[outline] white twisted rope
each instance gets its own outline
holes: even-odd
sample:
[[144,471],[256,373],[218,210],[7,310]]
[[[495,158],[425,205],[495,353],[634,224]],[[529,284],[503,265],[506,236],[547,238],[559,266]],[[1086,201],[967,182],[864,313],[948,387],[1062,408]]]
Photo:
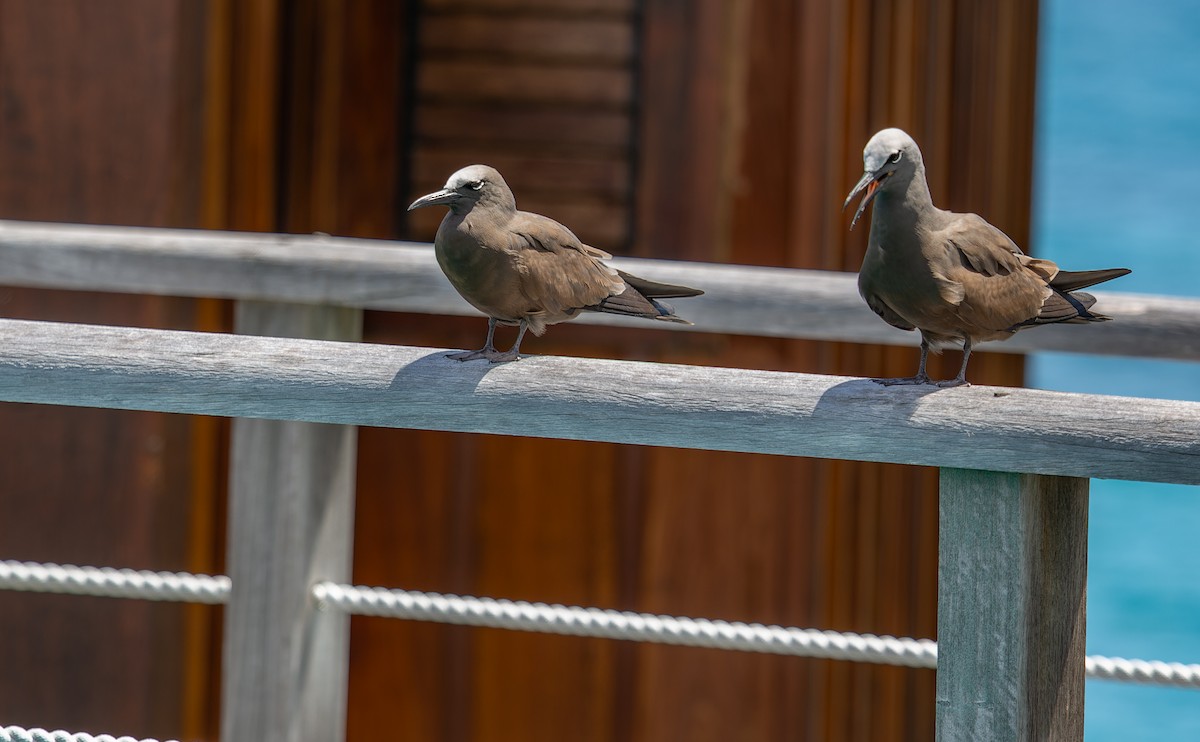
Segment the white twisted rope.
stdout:
[[354,586],[323,582],[314,586],[313,593],[320,605],[352,613],[569,635],[619,639],[821,658],[853,660],[926,668],[936,667],[936,644],[930,640],[856,634],[637,613],[577,607]]
[[1195,664],[1171,663],[1159,661],[1132,660],[1117,657],[1089,656],[1086,660],[1086,671],[1089,678],[1148,684],[1161,684],[1200,689],[1200,665]]
[[[313,586],[313,596],[321,607],[358,614],[558,634],[639,641],[926,668],[936,668],[937,644],[931,640],[847,633],[548,604],[347,585],[323,581]],[[0,589],[218,604],[228,602],[231,586],[229,577],[17,562],[0,560]],[[1091,656],[1085,660],[1089,678],[1200,688],[1200,665]],[[60,738],[45,737],[38,740],[59,742]]]
[[[346,585],[324,582],[313,585],[313,595],[321,606],[357,614],[548,633],[618,639],[896,665],[935,669],[938,645],[931,640],[857,634],[614,611],[609,610]],[[1085,659],[1088,678],[1185,687],[1200,688],[1200,665],[1090,656]]]
[[86,733],[71,733],[60,730],[50,731],[41,728],[27,729],[15,726],[0,727],[0,742],[157,742],[152,739],[139,740],[128,736],[115,737],[107,734],[103,734],[94,736]]
[[143,571],[10,561],[0,560],[0,589],[165,601],[178,601],[217,604],[227,602],[231,586],[228,576],[213,576],[196,574]]

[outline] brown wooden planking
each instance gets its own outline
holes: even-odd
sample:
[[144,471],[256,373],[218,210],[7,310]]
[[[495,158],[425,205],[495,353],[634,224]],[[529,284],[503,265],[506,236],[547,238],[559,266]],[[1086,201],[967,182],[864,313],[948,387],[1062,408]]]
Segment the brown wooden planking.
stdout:
[[406,3],[393,0],[370,0],[346,4],[340,75],[341,103],[338,113],[337,159],[339,170],[338,186],[333,197],[337,199],[337,233],[346,236],[389,238],[397,236],[398,215],[394,212],[401,188],[402,140],[410,136],[403,113],[403,102],[408,94],[400,62],[407,52],[404,35],[398,32],[404,27]]
[[456,144],[468,144],[482,151],[539,151],[564,155],[570,152],[597,152],[617,154],[624,160],[632,130],[632,120],[626,113],[603,110],[567,110],[515,108],[503,108],[480,103],[446,101],[422,105],[417,119],[415,134],[422,146],[443,148]]
[[403,5],[383,0],[345,4],[328,0],[309,0],[294,7],[289,62],[279,84],[288,91],[288,154],[284,169],[284,231],[301,232],[321,231],[359,237],[393,237],[395,219],[386,207],[395,204],[398,183],[399,144],[396,134],[401,122],[399,95],[403,83],[399,67],[404,42],[401,35],[374,33],[375,28],[399,29],[403,16]]
[[[796,10],[795,4],[786,0],[772,0],[751,14],[742,32],[735,37],[732,53],[746,58],[738,85],[737,105],[742,109],[746,135],[753,139],[740,144],[739,165],[743,174],[739,187],[730,192],[732,224],[730,239],[738,262],[757,265],[786,265],[788,248],[792,242],[789,199],[796,176],[796,159],[792,153],[800,144],[794,134],[792,81],[794,65],[785,63],[778,50],[790,48],[795,27],[792,17]],[[761,89],[777,91],[771,95],[756,95],[750,91]]]
[[415,155],[413,164],[414,182],[422,185],[435,184],[439,189],[455,171],[474,162],[485,162],[499,170],[514,191],[519,203],[523,200],[522,195],[532,191],[584,194],[595,199],[604,199],[622,195],[628,190],[629,164],[621,158],[548,157],[543,155],[497,151],[489,160],[475,159],[486,156],[486,148],[459,146],[442,148],[425,147]]
[[[480,556],[476,570],[478,592],[489,595],[517,597],[553,603],[612,605],[617,594],[616,529],[614,487],[616,446],[530,439],[508,440],[485,437],[478,442],[479,449],[475,530]],[[473,690],[475,739],[508,739],[512,729],[532,739],[566,738],[599,741],[611,739],[614,643],[587,639],[540,640],[527,634],[485,630],[476,635],[473,648],[476,667]]]
[[[359,442],[358,499],[356,517],[354,580],[361,584],[400,586],[415,589],[471,592],[475,544],[471,537],[474,500],[471,469],[457,463],[469,450],[467,437],[441,433],[361,428]],[[430,624],[355,617],[351,632],[351,673],[348,715],[348,740],[384,739],[395,735],[398,727],[413,739],[463,739],[447,733],[448,711],[470,702],[470,686],[465,680],[469,630]],[[381,337],[373,335],[368,321],[367,339],[377,342]]]
[[570,64],[591,63],[600,66],[624,66],[631,61],[633,54],[634,28],[625,18],[548,18],[540,16],[497,17],[494,13],[457,13],[451,16],[431,14],[422,21],[420,36],[421,53],[428,59],[481,59],[526,62],[541,60]]
[[[293,4],[288,13],[281,13],[275,21],[276,28],[268,28],[278,36],[279,55],[272,79],[259,88],[274,91],[279,111],[273,114],[286,123],[288,136],[279,136],[282,153],[279,164],[283,174],[272,172],[267,176],[278,181],[279,207],[264,212],[260,218],[277,221],[280,206],[284,210],[283,223],[270,228],[311,233],[319,223],[327,231],[331,226],[330,200],[319,190],[336,186],[337,176],[329,160],[331,138],[328,131],[338,106],[340,90],[333,67],[339,55],[336,47],[340,39],[341,14],[324,12],[319,0],[302,0]],[[268,119],[263,125],[274,126]],[[261,96],[269,101],[272,95]]]
[[[718,230],[728,183],[720,182],[720,152],[724,149],[721,102],[724,56],[724,5],[708,1],[684,4],[660,0],[647,0],[643,5],[643,29],[639,78],[638,183],[635,191],[637,220],[634,238],[634,254],[693,260],[728,260],[732,258]],[[679,252],[663,253],[643,252],[651,245],[673,245]]]
[[[771,457],[651,450],[647,485],[641,606],[643,610],[773,623],[787,620],[782,609],[786,593],[777,589],[785,566],[772,556],[793,536],[797,523],[781,518],[782,504],[798,495],[775,485],[803,466],[804,462]],[[638,707],[636,739],[716,740],[733,738],[774,739],[786,737],[772,723],[772,678],[776,664],[758,657],[708,651],[688,652],[672,647],[642,646],[638,683],[648,694]]]
[[270,231],[276,228],[276,210],[279,200],[277,128],[280,124],[281,91],[279,86],[281,61],[282,15],[278,0],[263,0],[253,3],[231,3],[229,37],[212,43],[228,43],[230,48],[229,66],[224,72],[231,77],[227,108],[231,119],[223,124],[229,128],[228,152],[224,154],[232,165],[225,183],[213,185],[223,191],[224,215],[229,224],[245,230]]
[[620,15],[633,13],[637,7],[636,0],[423,0],[423,6],[427,12],[471,12],[487,10],[498,13],[511,12],[537,13],[547,15],[576,14],[599,15],[597,14]]
[[631,104],[631,88],[628,71],[618,68],[606,68],[590,66],[570,67],[525,63],[456,61],[433,58],[424,60],[418,72],[417,91],[423,101],[461,101],[476,100],[508,105],[532,104],[551,105],[555,107],[593,107],[603,110],[626,110]]
[[844,4],[801,3],[798,7],[790,31],[796,39],[795,69],[796,79],[790,96],[793,148],[787,160],[789,170],[809,173],[810,177],[797,178],[787,194],[788,240],[784,265],[807,264],[833,270],[841,266],[841,257],[834,252],[841,245],[829,216],[828,194],[839,188],[846,165],[844,154],[845,131],[828,126],[830,119],[841,114],[832,93],[841,89],[837,82],[845,63],[840,54],[839,35],[833,30],[836,16],[845,10]]
[[[189,169],[200,161],[200,129],[196,115],[202,68],[204,13],[191,3],[117,1],[100,6],[81,0],[50,3],[0,3],[0,97],[5,100],[0,151],[0,213],[10,218],[195,227],[200,217]],[[175,570],[211,570],[213,532],[189,528],[195,513],[186,495],[211,504],[218,484],[207,472],[219,467],[219,454],[206,441],[213,433],[212,421],[175,416],[6,404],[0,434],[6,447],[0,508],[7,558]],[[0,715],[35,727],[114,730],[145,736],[193,738],[212,736],[207,711],[210,668],[184,669],[185,660],[209,659],[216,608],[8,593],[0,596],[1,656],[14,671],[0,687]],[[4,316],[193,329],[208,321],[203,302],[144,297],[7,289],[0,292]]]

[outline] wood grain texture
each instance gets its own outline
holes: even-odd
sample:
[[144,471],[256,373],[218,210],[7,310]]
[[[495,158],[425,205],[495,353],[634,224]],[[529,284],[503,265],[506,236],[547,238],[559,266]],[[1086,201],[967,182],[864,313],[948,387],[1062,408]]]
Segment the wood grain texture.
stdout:
[[633,54],[634,27],[624,18],[597,19],[589,17],[506,16],[490,14],[463,14],[461,10],[452,16],[432,14],[421,25],[421,44],[431,56],[447,56],[462,55],[493,60],[511,58],[528,60],[543,59],[565,64],[597,63],[613,65],[627,65]]
[[626,15],[635,12],[636,0],[424,0],[427,7],[432,11],[450,12],[479,11],[526,13],[536,13],[572,15]]
[[[529,110],[522,108],[495,109],[480,103],[464,102],[447,102],[442,104],[430,103],[423,106],[415,135],[432,145],[442,145],[473,138],[478,145],[492,150],[489,160],[506,150],[522,151],[534,148],[553,151],[581,145],[603,151],[621,150],[627,146],[632,126],[629,116],[620,112],[556,110]],[[444,183],[449,173],[441,172],[433,180]],[[506,177],[516,179],[524,173],[509,173]],[[485,127],[478,126],[478,122],[485,118],[489,124]]]
[[[519,208],[528,209],[524,195],[557,194],[560,199],[565,195],[586,196],[593,200],[619,199],[623,191],[628,188],[628,164],[610,158],[557,157],[545,151],[530,150],[526,152],[493,154],[486,163],[505,173],[513,174],[513,181],[510,185],[515,191]],[[418,182],[432,186],[431,190],[442,188],[450,175],[464,165],[461,145],[457,145],[457,149],[428,146],[414,158],[414,175]],[[444,211],[434,210],[443,216]]]
[[15,401],[557,438],[1005,471],[1200,484],[1200,403],[1073,394],[978,386],[946,391],[935,387],[889,388],[856,378],[555,357],[533,357],[511,364],[450,363],[439,349],[364,345],[3,320],[0,325],[0,399]]
[[[198,226],[194,165],[201,153],[200,115],[206,4],[179,0],[48,1],[0,0],[0,216],[6,218],[174,226]],[[214,535],[191,502],[213,502],[221,457],[211,445],[213,419],[114,411],[4,405],[0,409],[0,445],[8,452],[0,463],[0,520],[5,526],[2,549],[9,558],[213,573],[220,565],[210,558]],[[0,717],[31,727],[120,731],[140,737],[194,739],[216,737],[206,714],[215,697],[208,688],[220,608],[56,596],[28,596],[0,594],[0,662],[11,670],[0,679]],[[0,286],[0,314],[7,317],[196,329],[206,327],[202,301],[51,291]]]
[[1087,479],[942,469],[941,479],[937,699],[937,740],[1083,740],[1088,489]]
[[[346,694],[349,665],[349,618],[336,612],[319,611],[311,599],[310,586],[318,580],[350,580],[356,460],[356,430],[353,426],[291,421],[237,419],[233,423],[227,571],[235,585],[225,612],[221,738],[290,741],[344,740],[346,727]],[[356,340],[361,336],[361,312],[350,309],[239,303],[236,321],[240,333]]]
[[[29,287],[74,288],[182,296],[330,304],[396,311],[476,316],[476,312],[458,297],[441,273],[428,245],[325,237],[62,225],[0,221],[0,283]],[[613,264],[638,275],[705,288],[705,296],[677,303],[679,313],[695,323],[694,328],[665,323],[651,323],[586,313],[576,322],[765,336],[913,345],[917,338],[880,322],[858,295],[855,275],[847,273],[621,258]],[[988,352],[1019,353],[1040,350],[1200,360],[1200,299],[1094,292],[1113,322],[1084,326],[1048,326],[1018,333],[1012,340],[982,345]]]
[[[639,28],[635,6],[629,1],[590,0],[566,2],[538,0],[485,0],[456,3],[422,2],[413,16],[417,24],[411,70],[415,86],[409,103],[414,135],[407,143],[409,200],[441,187],[450,174],[471,163],[486,163],[504,172],[522,207],[564,222],[588,243],[606,250],[621,250],[629,240],[633,177],[633,139]],[[429,241],[442,217],[437,209],[405,216],[403,235]]]

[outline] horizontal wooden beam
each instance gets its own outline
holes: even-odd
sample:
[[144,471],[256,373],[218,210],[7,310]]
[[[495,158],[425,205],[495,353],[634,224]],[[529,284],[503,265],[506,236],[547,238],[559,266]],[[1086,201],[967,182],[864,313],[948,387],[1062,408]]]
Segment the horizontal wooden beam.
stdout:
[[[428,245],[305,235],[252,234],[0,221],[0,284],[7,285],[333,305],[403,312],[470,315],[477,313],[455,293],[440,272]],[[655,323],[587,313],[577,321],[599,324],[622,324],[651,328],[916,346],[916,334],[897,330],[880,321],[858,297],[855,274],[834,272],[619,258],[614,264],[635,274],[705,288],[705,296],[676,302],[679,313],[696,323],[691,329],[674,323]],[[1098,292],[1099,308],[1116,321],[1084,326],[1046,326],[1019,333],[1011,341],[983,344],[983,350],[1018,353],[1045,350],[1130,356],[1200,360],[1200,300],[1182,298]]]
[[888,388],[857,378],[560,357],[532,357],[510,364],[447,361],[441,349],[0,320],[0,400],[9,401],[600,441],[1058,475],[1200,484],[1200,403],[1073,394],[979,386],[951,389],[924,386]]

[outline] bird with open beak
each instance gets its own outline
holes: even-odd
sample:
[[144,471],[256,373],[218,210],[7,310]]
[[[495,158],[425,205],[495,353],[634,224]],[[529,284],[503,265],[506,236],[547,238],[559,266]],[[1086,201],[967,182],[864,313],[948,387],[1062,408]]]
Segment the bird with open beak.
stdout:
[[1128,274],[1125,268],[1079,271],[1061,271],[1054,262],[1025,255],[1007,235],[975,214],[945,211],[934,206],[928,188],[922,154],[915,141],[901,129],[891,128],[876,132],[863,151],[864,173],[844,202],[843,210],[861,193],[862,197],[851,223],[852,229],[869,204],[874,204],[869,238],[858,280],[860,294],[874,312],[894,327],[921,332],[921,356],[916,376],[874,380],[883,385],[932,383],[926,372],[928,351],[961,344],[964,359],[956,378],[935,383],[941,387],[963,386],[969,357],[975,342],[1007,339],[1021,329],[1052,323],[1082,324],[1110,319],[1091,310],[1096,298],[1078,290]]
[[[449,208],[437,231],[433,247],[439,265],[459,295],[489,318],[487,341],[480,350],[450,354],[446,357],[462,361],[484,359],[496,363],[518,360],[521,342],[527,330],[540,337],[548,326],[575,318],[584,310],[689,324],[659,299],[701,296],[702,290],[650,281],[616,269],[602,262],[612,255],[582,243],[567,227],[545,216],[517,210],[513,194],[498,170],[484,165],[470,165],[452,174],[442,189],[417,199],[407,210],[442,204]],[[497,351],[493,344],[496,325],[518,326],[517,338],[509,351]]]

